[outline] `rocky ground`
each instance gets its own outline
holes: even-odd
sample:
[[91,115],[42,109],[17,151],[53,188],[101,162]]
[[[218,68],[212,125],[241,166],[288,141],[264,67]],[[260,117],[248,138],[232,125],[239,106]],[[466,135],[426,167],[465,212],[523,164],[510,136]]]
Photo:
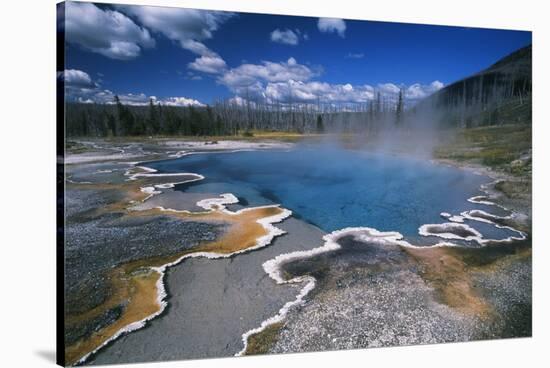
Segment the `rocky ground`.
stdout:
[[284,235],[276,238],[270,246],[227,259],[210,260],[202,258],[188,259],[168,271],[166,279],[169,296],[169,308],[161,317],[151,321],[147,327],[124,336],[98,353],[89,363],[94,364],[108,364],[126,362],[140,362],[215,357],[232,356],[243,349],[242,335],[276,313],[289,300],[293,299],[301,286],[277,285],[267,275],[261,267],[264,262],[282,253],[315,248],[322,242],[323,233],[315,227],[293,218],[289,218],[276,226],[288,232]]
[[270,351],[276,353],[407,345],[471,340],[475,335],[475,327],[481,320],[475,317],[456,313],[449,307],[434,300],[433,289],[418,275],[417,266],[398,245],[367,244],[348,238],[338,242],[344,246],[343,250],[302,262],[286,265],[285,270],[293,275],[309,272],[319,280],[318,286],[310,296],[310,301],[299,310],[292,313]]
[[[247,353],[281,353],[466,341],[531,335],[531,239],[509,244],[494,244],[477,249],[441,248],[422,253],[393,244],[366,243],[353,237],[339,239],[340,250],[285,264],[283,269],[286,279],[308,275],[317,278],[317,286],[307,296],[305,304],[292,309],[284,320],[253,336]],[[143,202],[128,197],[128,169],[137,161],[174,157],[197,150],[218,149],[239,149],[239,143],[185,142],[166,140],[162,142],[82,142],[71,145],[67,168],[66,209],[66,342],[70,344],[88,336],[117,320],[124,311],[125,303],[114,304],[89,318],[77,318],[102,305],[110,293],[109,271],[121,264],[137,260],[175,254],[220,237],[226,230],[226,224],[214,221],[183,221],[165,216],[125,217],[126,211],[141,211],[159,206],[182,210],[200,211],[195,202],[208,197],[207,193],[189,194],[167,189]],[[144,328],[123,336],[108,345],[88,360],[87,364],[104,364],[228,356],[234,355],[243,348],[242,335],[276,314],[286,302],[293,300],[303,285],[279,285],[264,272],[262,264],[280,254],[319,247],[323,243],[321,230],[296,218],[291,218],[276,226],[288,232],[265,248],[224,259],[191,258],[169,269],[165,276],[168,308]],[[530,234],[530,174],[524,167],[519,177],[509,172],[492,171],[500,180],[487,189],[487,197],[513,210],[523,212],[524,216],[506,220],[501,224],[517,227]],[[247,142],[245,149],[270,149],[273,143]],[[460,165],[486,169],[476,163],[459,161]],[[143,178],[142,185],[153,185],[158,179]]]
[[[110,271],[117,266],[140,259],[170,255],[196,246],[201,243],[214,240],[224,232],[224,224],[190,221],[186,222],[165,217],[130,218],[124,216],[124,211],[105,212],[101,210],[112,204],[124,200],[124,192],[118,189],[101,189],[85,184],[77,184],[69,182],[66,187],[65,198],[66,219],[65,224],[65,308],[68,319],[66,326],[66,343],[70,345],[108,324],[118,317],[124,308],[124,304],[114,306],[91,319],[75,322],[73,317],[100,306],[110,295]],[[120,164],[80,164],[69,167],[69,178],[74,178],[76,182],[91,183],[122,183],[127,178],[123,175],[128,165]],[[115,172],[101,172],[113,169],[116,166]]]
[[[462,253],[457,257],[464,268],[460,274],[436,274],[436,280],[423,272],[423,268],[434,266],[420,261],[399,246],[391,245],[370,244],[348,238],[340,241],[344,249],[325,255],[285,265],[289,277],[306,274],[314,275],[320,283],[308,298],[308,302],[300,308],[293,310],[270,343],[269,353],[279,353],[391,346],[470,341],[484,339],[531,336],[531,264],[530,253],[515,255],[521,249],[530,249],[530,244],[524,243],[506,253],[495,255],[489,252],[473,255],[468,260]],[[462,289],[444,289],[454,287],[453,279],[467,280],[470,284],[466,291],[479,300],[467,305],[458,305],[441,295],[447,292],[462,293]]]

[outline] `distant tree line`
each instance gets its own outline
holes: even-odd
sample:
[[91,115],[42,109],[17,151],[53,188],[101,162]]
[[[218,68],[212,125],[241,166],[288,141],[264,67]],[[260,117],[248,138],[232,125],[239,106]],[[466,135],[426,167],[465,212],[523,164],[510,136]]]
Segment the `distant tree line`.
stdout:
[[369,130],[401,122],[404,102],[401,91],[398,100],[378,93],[375,98],[367,103],[330,104],[314,103],[280,103],[270,104],[248,101],[238,104],[230,100],[216,102],[210,106],[165,106],[151,100],[147,106],[124,105],[116,95],[112,104],[98,104],[66,103],[66,135],[71,136],[88,136],[105,137],[128,136],[170,136],[174,135],[195,136],[248,135],[257,130],[304,133],[352,132]]
[[99,137],[122,136],[184,135],[194,136],[209,135],[224,135],[229,133],[210,107],[177,107],[158,104],[151,100],[148,106],[131,106],[122,104],[119,98],[115,96],[114,104],[94,104],[66,103],[66,135],[71,136],[95,136]]

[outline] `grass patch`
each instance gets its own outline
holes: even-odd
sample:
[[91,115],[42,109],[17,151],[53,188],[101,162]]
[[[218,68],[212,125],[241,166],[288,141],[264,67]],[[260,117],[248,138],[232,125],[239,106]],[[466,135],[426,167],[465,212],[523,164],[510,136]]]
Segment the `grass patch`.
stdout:
[[126,136],[102,138],[104,141],[115,143],[138,142],[152,142],[165,140],[184,141],[194,141],[203,142],[233,140],[253,141],[269,139],[287,141],[295,141],[310,137],[322,136],[319,134],[312,134],[306,133],[270,131],[256,130],[241,131],[238,135],[220,135],[198,136],[183,136],[173,135],[169,136],[165,135],[147,136]]
[[531,163],[530,151],[532,147],[532,130],[531,125],[523,124],[516,124],[514,125],[492,126],[488,127],[470,128],[459,130],[452,140],[438,147],[435,152],[436,158],[448,159],[457,161],[477,163],[518,176],[530,176],[532,168]]
[[244,355],[252,355],[267,354],[271,346],[277,341],[279,334],[285,323],[281,322],[278,322],[268,326],[262,331],[253,335],[249,336],[248,341],[247,348]]
[[523,199],[526,195],[530,195],[531,191],[531,181],[516,181],[512,182],[508,181],[501,181],[495,184],[495,189],[505,194],[508,198],[515,199]]
[[65,144],[65,150],[66,152],[75,154],[82,153],[89,151],[89,148],[85,145],[79,142],[71,141],[67,141]]

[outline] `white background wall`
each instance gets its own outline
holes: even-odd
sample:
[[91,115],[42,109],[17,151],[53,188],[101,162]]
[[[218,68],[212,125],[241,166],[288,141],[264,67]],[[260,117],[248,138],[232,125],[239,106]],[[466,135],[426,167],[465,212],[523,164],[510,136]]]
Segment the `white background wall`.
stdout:
[[[0,110],[1,189],[0,212],[1,307],[0,338],[0,367],[40,367],[53,365],[55,353],[55,13],[55,0],[13,0],[3,2],[0,8],[1,49]],[[337,17],[345,18],[533,30],[534,100],[534,284],[534,338],[468,343],[334,352],[164,363],[152,364],[147,367],[295,367],[342,367],[346,366],[391,367],[399,365],[407,367],[542,367],[550,352],[549,320],[550,258],[548,199],[550,156],[549,114],[550,96],[549,90],[550,42],[548,11],[544,1],[517,0],[513,1],[462,0],[456,1],[419,0],[363,1],[344,0],[332,1],[306,0],[128,0],[135,4],[180,6],[222,10]]]

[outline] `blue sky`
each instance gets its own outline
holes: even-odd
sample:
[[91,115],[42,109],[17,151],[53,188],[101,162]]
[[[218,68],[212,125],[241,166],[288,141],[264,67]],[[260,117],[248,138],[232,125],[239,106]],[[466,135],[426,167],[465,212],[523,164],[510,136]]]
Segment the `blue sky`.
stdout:
[[394,95],[401,87],[410,100],[419,99],[446,85],[483,69],[513,51],[531,43],[531,32],[348,20],[238,13],[228,13],[185,9],[135,6],[112,6],[68,2],[66,12],[66,81],[69,99],[85,102],[110,102],[115,93],[128,103],[145,104],[152,95],[161,103],[180,105],[212,103],[215,99],[251,99],[270,103],[294,101],[309,103],[366,103],[377,92]]

